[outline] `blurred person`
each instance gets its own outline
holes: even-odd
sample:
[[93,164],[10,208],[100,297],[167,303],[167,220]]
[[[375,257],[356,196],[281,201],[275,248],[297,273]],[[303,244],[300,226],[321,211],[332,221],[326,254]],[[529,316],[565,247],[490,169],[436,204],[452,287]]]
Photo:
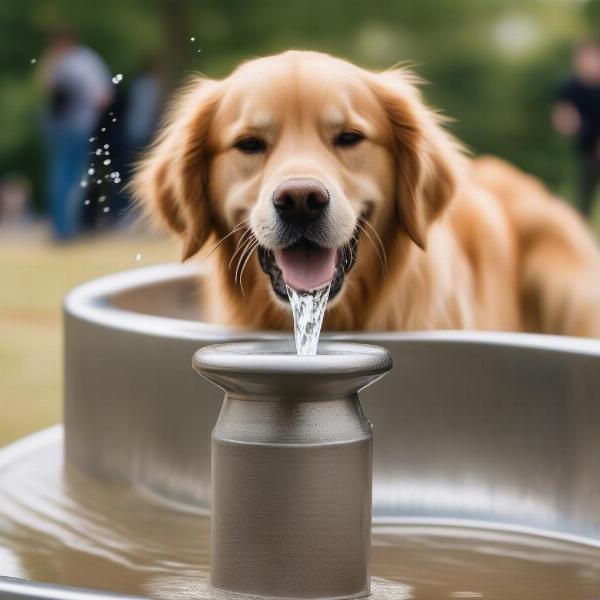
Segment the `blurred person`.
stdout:
[[582,213],[588,217],[592,214],[594,196],[600,181],[600,39],[589,39],[580,43],[575,51],[573,59],[573,75],[560,87],[553,113],[553,122],[556,129],[562,134],[576,138],[579,169],[579,203]]
[[42,123],[48,154],[48,186],[50,210],[55,240],[64,240],[74,237],[81,229],[81,210],[83,190],[80,186],[80,181],[88,162],[89,138],[94,132],[102,112],[111,101],[112,91],[110,74],[104,62],[94,51],[81,44],[77,33],[69,29],[63,29],[56,34],[43,60],[42,77],[47,100],[43,113]]

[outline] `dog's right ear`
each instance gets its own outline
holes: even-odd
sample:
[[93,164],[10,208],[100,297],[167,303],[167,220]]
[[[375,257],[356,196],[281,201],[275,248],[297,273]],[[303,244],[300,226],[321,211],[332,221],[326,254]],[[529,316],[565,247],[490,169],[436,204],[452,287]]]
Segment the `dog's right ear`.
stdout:
[[457,187],[457,175],[463,164],[462,149],[442,127],[442,119],[426,106],[416,86],[416,77],[403,69],[368,75],[369,86],[378,99],[388,118],[392,135],[392,152],[396,160],[398,213],[406,231],[417,246],[425,250],[427,234],[430,224],[442,214],[454,195]]
[[176,99],[168,111],[160,132],[155,142],[138,165],[131,185],[137,202],[145,214],[179,236],[182,241],[182,260],[185,260],[200,250],[210,234],[211,222],[208,195],[208,173],[210,157],[209,136],[212,118],[219,100],[219,82],[195,77]]

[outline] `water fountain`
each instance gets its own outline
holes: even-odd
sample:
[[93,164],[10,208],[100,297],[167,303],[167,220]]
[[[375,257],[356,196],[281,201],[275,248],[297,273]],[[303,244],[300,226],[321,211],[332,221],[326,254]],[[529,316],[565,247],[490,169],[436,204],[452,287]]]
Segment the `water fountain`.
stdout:
[[[599,495],[600,343],[596,341],[520,334],[436,332],[428,333],[368,333],[324,336],[327,343],[358,342],[383,346],[391,354],[395,369],[376,385],[360,393],[369,419],[374,424],[372,570],[375,593],[387,586],[427,598],[499,597],[552,600],[596,598],[600,591],[600,525],[596,500]],[[289,336],[265,332],[237,331],[204,323],[197,297],[198,267],[167,266],[139,270],[94,281],[75,290],[65,302],[65,426],[31,436],[0,452],[0,574],[20,578],[0,581],[0,598],[45,598],[51,583],[53,598],[102,599],[81,588],[109,590],[117,593],[172,600],[199,598],[209,593],[209,518],[211,507],[210,433],[219,415],[223,393],[190,369],[190,358],[198,348],[225,342],[289,343]]]
[[210,346],[197,352],[193,361],[197,371],[227,392],[212,438],[212,506],[211,581],[215,589],[272,598],[358,598],[370,595],[371,495],[372,471],[372,433],[356,393],[384,375],[392,365],[386,350],[373,346],[333,343],[322,345],[319,356],[296,356],[289,343],[265,342]]

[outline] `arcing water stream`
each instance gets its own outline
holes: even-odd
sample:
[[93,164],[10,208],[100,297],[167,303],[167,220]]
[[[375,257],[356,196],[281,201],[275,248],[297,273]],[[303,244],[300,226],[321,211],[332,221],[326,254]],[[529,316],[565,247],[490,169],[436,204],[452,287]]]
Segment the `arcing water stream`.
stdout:
[[325,311],[326,304],[329,297],[330,284],[319,289],[310,291],[298,291],[286,285],[293,315],[296,347],[298,355],[316,355],[321,328]]

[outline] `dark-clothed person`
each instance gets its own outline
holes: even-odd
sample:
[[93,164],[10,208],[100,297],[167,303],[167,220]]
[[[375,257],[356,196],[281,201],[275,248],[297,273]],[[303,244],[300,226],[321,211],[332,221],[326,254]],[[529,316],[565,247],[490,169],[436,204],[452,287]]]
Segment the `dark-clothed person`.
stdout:
[[579,168],[579,201],[581,210],[587,217],[592,213],[594,197],[600,181],[600,40],[587,40],[578,47],[574,56],[574,72],[571,78],[565,82],[559,91],[556,105],[554,109],[553,119],[556,129],[563,134],[575,137]]

